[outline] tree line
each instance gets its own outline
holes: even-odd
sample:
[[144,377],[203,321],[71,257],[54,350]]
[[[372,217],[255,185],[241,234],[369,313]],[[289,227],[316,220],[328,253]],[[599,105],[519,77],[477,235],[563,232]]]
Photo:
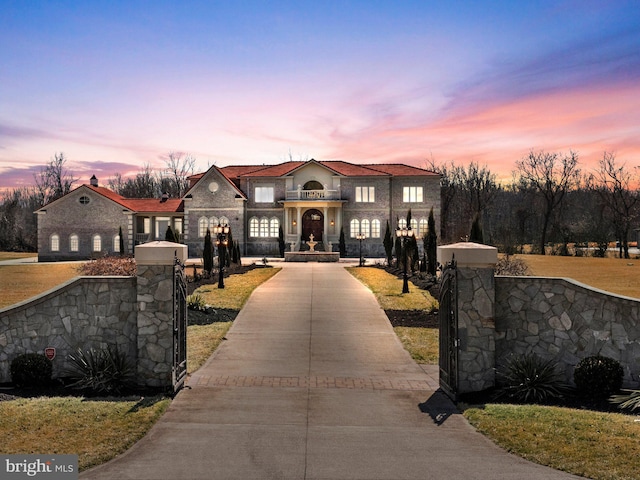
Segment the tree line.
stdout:
[[[472,161],[466,166],[451,162],[439,163],[432,159],[426,162],[425,168],[441,174],[441,211],[438,243],[445,244],[465,240],[471,240],[494,245],[506,253],[523,252],[529,245],[533,253],[586,254],[604,255],[610,241],[618,242],[620,258],[629,258],[629,244],[636,228],[640,228],[640,179],[638,167],[630,167],[617,159],[614,153],[605,152],[593,170],[582,169],[577,152],[532,151],[516,162],[510,180],[499,182],[496,174],[485,165]],[[0,195],[0,251],[37,251],[37,226],[34,211],[71,191],[78,181],[66,167],[67,158],[61,153],[56,155],[34,177],[34,185],[9,190]],[[163,193],[178,199],[188,190],[188,177],[194,173],[195,158],[181,153],[169,153],[165,162],[165,168],[155,171],[147,164],[135,177],[124,178],[118,173],[107,180],[107,187],[127,198],[159,198]],[[569,245],[579,246],[570,252]]]

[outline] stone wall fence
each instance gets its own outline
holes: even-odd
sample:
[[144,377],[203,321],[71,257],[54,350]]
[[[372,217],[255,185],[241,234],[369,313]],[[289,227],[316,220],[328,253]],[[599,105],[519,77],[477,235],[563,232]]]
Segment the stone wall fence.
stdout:
[[137,370],[137,381],[140,387],[172,388],[173,343],[173,268],[176,257],[184,264],[187,258],[187,246],[168,242],[150,242],[136,247],[137,277],[78,277],[31,299],[0,310],[0,383],[11,382],[10,364],[15,357],[23,353],[45,353],[46,348],[56,353],[52,361],[54,378],[59,378],[70,365],[66,357],[80,348],[84,350],[116,347],[128,357]]
[[497,248],[468,242],[438,247],[438,261],[443,264],[455,258],[457,265],[457,338],[458,378],[457,393],[466,393],[484,390],[495,386],[495,372],[510,356],[532,354],[556,362],[567,383],[573,384],[573,370],[580,360],[593,355],[603,355],[619,361],[624,368],[624,387],[637,388],[640,380],[640,299],[621,296],[590,287],[570,279],[526,276],[496,276]]

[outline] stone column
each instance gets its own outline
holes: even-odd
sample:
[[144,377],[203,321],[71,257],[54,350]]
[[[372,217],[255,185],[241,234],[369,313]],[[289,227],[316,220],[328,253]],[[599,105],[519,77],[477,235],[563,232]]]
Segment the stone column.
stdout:
[[137,340],[138,354],[137,376],[139,385],[150,387],[172,387],[172,374],[174,351],[173,336],[174,312],[173,271],[176,257],[183,263],[187,261],[187,246],[165,241],[156,241],[136,246],[135,255],[137,266],[137,299],[138,311],[137,320],[138,336]]
[[495,247],[467,242],[438,247],[438,262],[444,264],[450,262],[453,257],[457,263],[458,331],[458,393],[467,393],[485,390],[495,385],[495,295],[494,269],[497,262],[497,251]]
[[296,241],[297,245],[299,241],[300,243],[302,224],[301,226],[302,220],[301,207],[297,206],[299,207],[296,207],[296,223],[297,221],[296,228],[296,234],[297,236]]

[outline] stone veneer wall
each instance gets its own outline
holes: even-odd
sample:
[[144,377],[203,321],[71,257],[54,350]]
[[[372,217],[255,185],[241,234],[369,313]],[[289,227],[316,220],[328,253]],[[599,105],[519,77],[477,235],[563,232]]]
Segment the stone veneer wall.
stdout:
[[625,385],[637,388],[640,377],[640,300],[615,295],[588,287],[568,279],[554,278],[497,276],[495,280],[496,298],[495,310],[496,360],[499,366],[510,354],[522,355],[532,352],[546,359],[552,359],[558,362],[563,370],[567,382],[573,383],[573,371],[576,364],[585,357],[599,354],[613,358],[621,362],[625,373]]
[[492,268],[477,268],[457,267],[458,317],[458,337],[460,341],[458,353],[458,393],[481,391],[494,386],[495,382],[494,367],[495,363],[494,316],[494,300],[495,295],[494,276]]
[[137,320],[138,374],[139,384],[144,379],[146,386],[155,387],[172,385],[173,348],[173,310],[174,306],[173,295],[173,265],[142,265],[138,262],[137,271],[137,289],[138,311]]
[[10,382],[10,365],[13,358],[23,353],[43,353],[46,347],[56,347],[56,356],[53,361],[54,377],[60,376],[67,367],[66,356],[78,348],[87,349],[92,348],[101,349],[111,345],[128,354],[133,362],[137,362],[137,336],[136,277],[79,277],[31,300],[0,310],[0,382]]

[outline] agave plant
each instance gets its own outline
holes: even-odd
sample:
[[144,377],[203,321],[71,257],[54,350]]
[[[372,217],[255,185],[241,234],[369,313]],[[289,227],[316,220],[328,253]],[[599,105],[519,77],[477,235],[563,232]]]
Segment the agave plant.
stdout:
[[611,396],[609,400],[612,404],[616,404],[621,409],[633,411],[640,408],[640,390],[622,390],[624,393]]
[[125,354],[116,347],[110,348],[99,350],[92,349],[85,351],[79,349],[73,354],[67,355],[72,367],[65,372],[73,382],[68,386],[98,394],[119,394],[135,384],[135,369]]
[[497,378],[499,386],[496,397],[504,397],[519,403],[546,403],[552,400],[562,398],[568,388],[556,368],[556,363],[552,360],[545,360],[534,354],[511,357],[502,368],[497,370]]

